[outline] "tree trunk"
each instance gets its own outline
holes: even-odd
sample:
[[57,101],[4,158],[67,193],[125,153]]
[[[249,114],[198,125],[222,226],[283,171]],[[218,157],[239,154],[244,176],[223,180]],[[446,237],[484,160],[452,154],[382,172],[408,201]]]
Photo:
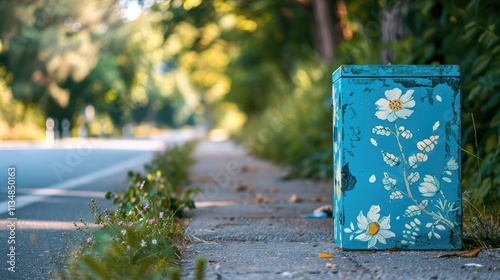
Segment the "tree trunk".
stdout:
[[381,59],[382,63],[387,64],[392,62],[394,58],[394,50],[392,44],[393,43],[401,40],[409,34],[409,32],[404,24],[404,20],[403,16],[401,12],[404,7],[409,5],[409,0],[403,0],[397,1],[391,9],[388,8],[387,0],[384,0],[384,8],[382,13],[381,32],[382,38],[382,42]]
[[317,39],[319,51],[321,55],[326,61],[328,63],[332,63],[335,49],[335,41],[333,29],[332,18],[330,12],[329,6],[326,0],[312,0],[313,10],[313,14],[316,27],[318,31],[317,34],[318,38]]
[[334,59],[334,55],[336,47],[340,41],[342,30],[339,19],[336,12],[337,6],[337,0],[293,0],[306,10],[312,24],[312,32],[316,50],[323,57],[327,63],[331,63]]

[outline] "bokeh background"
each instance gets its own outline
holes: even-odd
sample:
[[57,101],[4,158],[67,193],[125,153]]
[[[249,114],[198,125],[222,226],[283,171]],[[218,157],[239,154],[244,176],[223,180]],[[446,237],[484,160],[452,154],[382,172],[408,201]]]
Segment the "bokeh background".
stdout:
[[255,154],[290,167],[289,177],[331,178],[332,172],[331,73],[342,64],[456,64],[460,66],[462,91],[463,177],[464,197],[476,205],[498,205],[500,194],[499,141],[500,121],[500,6],[493,0],[390,1],[334,0],[24,0],[10,1],[2,0],[0,4],[0,140],[5,141],[22,140],[45,141],[47,124],[53,125],[57,137],[142,137],[188,126],[205,129],[211,138],[221,140],[233,137]]

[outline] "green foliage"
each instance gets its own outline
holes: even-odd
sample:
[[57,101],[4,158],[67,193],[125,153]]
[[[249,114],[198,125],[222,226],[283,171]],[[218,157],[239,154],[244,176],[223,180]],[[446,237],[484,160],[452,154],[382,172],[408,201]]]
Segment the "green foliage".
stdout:
[[[76,225],[81,234],[72,237],[77,240],[78,246],[71,252],[67,273],[59,275],[63,278],[68,277],[72,279],[180,279],[178,264],[180,252],[184,244],[184,231],[185,225],[179,217],[184,216],[182,209],[186,207],[194,209],[194,203],[190,195],[198,193],[198,190],[185,190],[180,198],[172,187],[188,182],[188,169],[193,163],[190,153],[194,144],[189,144],[182,147],[175,147],[157,155],[148,168],[156,171],[148,172],[146,176],[134,172],[129,173],[130,187],[125,192],[113,193],[107,193],[107,198],[114,198],[115,202],[119,207],[115,212],[108,209],[101,211],[96,201],[92,199],[89,206],[95,222],[94,226],[82,219],[83,228]],[[204,265],[196,269],[204,269]]]
[[[249,124],[243,137],[244,145],[257,155],[268,158],[290,167],[290,173],[287,177],[298,177],[327,178],[332,176],[332,149],[331,134],[332,128],[329,80],[330,76],[319,58],[312,63],[296,63],[292,77],[293,84],[281,83],[275,88],[276,96],[273,101],[274,106],[269,106],[258,120]],[[292,93],[286,97],[285,92]],[[280,94],[285,97],[277,98]]]
[[78,229],[84,234],[78,237],[84,239],[79,247],[71,253],[69,263],[68,276],[73,279],[117,279],[123,277],[130,279],[164,279],[168,274],[166,268],[177,265],[179,249],[183,239],[183,225],[176,220],[172,212],[160,212],[160,207],[153,202],[141,210],[131,211],[124,213],[120,210],[113,212],[108,209],[101,212],[96,201],[92,200],[89,204],[93,216],[99,229],[92,228],[89,224],[82,220],[84,227]]
[[[496,205],[500,199],[500,144],[499,140],[500,130],[500,112],[497,108],[500,104],[500,84],[497,80],[500,76],[500,18],[496,2],[489,0],[476,0],[472,1],[446,1],[438,3],[431,1],[423,1],[413,4],[407,11],[408,25],[414,35],[394,47],[400,52],[400,57],[404,57],[404,63],[425,64],[431,63],[448,64],[459,64],[461,73],[462,109],[462,140],[464,151],[462,161],[462,184],[465,191],[469,191],[471,202],[477,205]],[[401,46],[410,44],[410,48],[405,47],[405,52]]]
[[200,255],[196,257],[195,264],[195,280],[201,280],[205,279],[206,261],[206,259],[201,255]]
[[[123,1],[109,0],[94,0],[84,1],[68,0],[61,3],[51,0],[38,1],[1,1],[0,11],[4,16],[0,18],[0,67],[6,67],[11,76],[8,82],[15,100],[24,104],[24,111],[31,106],[36,107],[41,113],[35,124],[43,128],[45,118],[70,119],[74,134],[85,121],[82,117],[82,111],[89,103],[95,107],[96,120],[109,119],[103,128],[107,133],[118,132],[122,126],[131,122],[156,121],[161,124],[173,125],[164,118],[156,118],[164,108],[171,108],[182,99],[178,98],[173,75],[164,72],[163,62],[172,56],[164,45],[163,29],[159,24],[162,20],[162,14],[156,10],[143,15],[134,21],[125,21],[121,15],[123,11]],[[21,118],[15,120],[17,124],[24,124],[29,122]],[[166,10],[171,4],[163,3]]]
[[[462,183],[464,191],[470,192],[470,201],[477,205],[496,205],[500,199],[500,139],[500,113],[497,109],[500,105],[499,85],[500,71],[500,18],[496,2],[489,0],[459,1],[442,1],[438,3],[428,0],[408,4],[402,10],[410,35],[393,43],[381,45],[381,18],[384,7],[374,3],[347,2],[348,18],[353,34],[351,39],[343,40],[337,48],[337,60],[330,70],[322,72],[324,85],[318,83],[303,96],[292,93],[298,88],[292,77],[301,64],[300,59],[295,59],[290,74],[279,74],[279,62],[271,59],[266,67],[261,67],[261,72],[274,82],[268,83],[263,80],[255,80],[258,75],[244,75],[242,71],[235,71],[233,76],[242,75],[241,79],[234,79],[243,82],[233,89],[244,93],[236,97],[227,96],[247,112],[263,112],[260,117],[251,117],[246,131],[247,141],[255,144],[247,145],[257,154],[289,166],[295,175],[314,177],[324,177],[324,169],[330,166],[331,124],[331,108],[324,106],[331,93],[323,86],[331,83],[330,77],[331,71],[341,64],[379,64],[381,47],[388,47],[394,51],[394,64],[459,64],[461,71],[462,110],[462,130],[463,156],[461,165],[463,174]],[[259,133],[273,120],[275,112],[287,107],[288,115],[294,116],[285,123],[283,130],[274,133],[272,141],[259,144]],[[310,55],[302,60],[321,65],[314,56]],[[240,70],[253,65],[242,60]],[[264,91],[266,96],[256,98],[251,92],[257,93]],[[244,52],[240,57],[251,57],[252,52]],[[322,91],[322,96],[314,95]],[[308,73],[313,70],[305,68]]]
[[[113,0],[67,1],[60,5],[51,0],[35,1],[2,1],[0,9],[6,17],[0,18],[0,62],[12,76],[8,82],[13,98],[22,103],[25,109],[34,103],[45,116],[70,117],[74,126],[83,122],[78,118],[84,105],[92,103],[96,109],[97,119],[109,119],[118,127],[128,122],[158,119],[154,116],[175,107],[180,109],[174,118],[179,122],[186,121],[192,114],[203,115],[209,119],[209,125],[228,108],[236,108],[246,114],[248,122],[245,130],[250,142],[263,142],[259,135],[273,117],[274,112],[284,108],[295,117],[285,121],[285,130],[274,133],[273,140],[252,148],[258,154],[290,166],[297,176],[328,177],[330,163],[331,121],[326,121],[332,110],[323,104],[329,101],[330,73],[341,64],[380,64],[380,50],[387,48],[394,52],[393,64],[458,64],[461,68],[463,157],[462,164],[464,190],[471,190],[471,200],[475,203],[496,204],[500,198],[499,145],[500,125],[499,96],[500,60],[500,18],[496,0],[455,0],[409,2],[401,9],[407,33],[396,42],[382,42],[382,15],[397,5],[397,1],[337,1],[337,13],[332,13],[337,44],[334,65],[326,65],[314,55],[321,47],[318,43],[317,21],[311,1],[267,0],[242,1],[232,0],[182,1],[156,1],[135,21],[125,22],[116,13],[122,7]],[[301,89],[296,81],[301,68],[309,75],[319,67],[323,80],[313,84],[315,88]],[[73,30],[73,23],[84,22],[78,30]],[[305,95],[296,94],[298,87]]]
[[[199,193],[200,189],[183,189],[183,185],[188,184],[189,169],[194,162],[190,155],[191,148],[188,145],[183,147],[175,146],[160,154],[155,157],[150,165],[145,165],[146,174],[131,171],[128,173],[129,181],[129,186],[126,190],[113,193],[108,191],[105,198],[113,199],[114,204],[118,206],[122,213],[128,213],[131,211],[141,211],[145,205],[155,204],[163,211],[173,212],[176,217],[184,217],[184,208],[194,209],[195,206],[191,196]],[[182,195],[178,196],[181,191]]]
[[473,204],[470,199],[470,192],[465,192],[463,200],[463,239],[464,247],[468,248],[475,248],[479,247],[484,248],[500,248],[500,218],[498,214],[500,212],[500,208],[499,204],[492,204],[487,207],[478,207]]

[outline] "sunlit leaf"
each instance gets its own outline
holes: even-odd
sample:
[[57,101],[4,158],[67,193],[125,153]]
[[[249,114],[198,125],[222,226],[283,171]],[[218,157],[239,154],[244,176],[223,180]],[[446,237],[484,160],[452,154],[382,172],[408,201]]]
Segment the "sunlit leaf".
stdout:
[[336,256],[333,254],[324,252],[320,252],[318,257],[321,258],[333,258]]

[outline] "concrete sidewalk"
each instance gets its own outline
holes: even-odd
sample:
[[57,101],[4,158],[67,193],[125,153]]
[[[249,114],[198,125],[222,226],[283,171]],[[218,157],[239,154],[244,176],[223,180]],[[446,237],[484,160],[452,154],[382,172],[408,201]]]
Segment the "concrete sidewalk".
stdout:
[[[190,212],[193,219],[185,234],[193,241],[188,247],[184,255],[183,267],[185,279],[193,279],[194,258],[198,255],[204,255],[207,261],[206,279],[423,279],[500,279],[500,250],[482,251],[477,258],[434,258],[444,252],[428,251],[398,252],[376,251],[342,251],[333,242],[333,219],[303,219],[299,215],[313,212],[318,207],[332,204],[331,182],[314,182],[310,180],[281,181],[284,170],[274,165],[251,157],[231,142],[212,142],[206,141],[200,143],[194,153],[197,163],[192,170],[193,185],[204,188],[204,193],[197,198],[197,209]],[[321,252],[333,254],[334,258],[318,258]]]

